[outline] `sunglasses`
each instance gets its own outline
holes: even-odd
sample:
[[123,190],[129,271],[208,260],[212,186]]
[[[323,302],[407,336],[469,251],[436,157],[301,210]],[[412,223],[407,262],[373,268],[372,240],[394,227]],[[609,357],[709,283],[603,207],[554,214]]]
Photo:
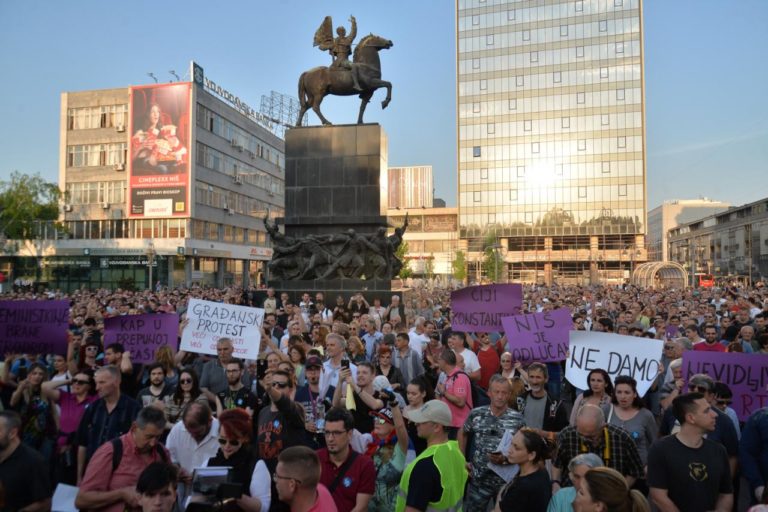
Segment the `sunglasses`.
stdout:
[[717,404],[722,405],[730,405],[732,404],[732,400],[716,400]]
[[73,379],[72,382],[74,384],[85,385],[89,385],[91,382],[89,380],[85,380]]
[[675,348],[675,346],[671,345],[665,345],[664,348],[666,350],[670,350]]
[[288,383],[286,382],[273,382],[271,386],[276,387],[280,389],[283,389],[288,387]]
[[242,443],[238,440],[231,440],[224,438],[219,438],[218,441],[221,446],[227,445],[228,444],[233,447],[238,447]]
[[693,392],[705,393],[709,393],[710,389],[706,386],[691,386],[690,389]]
[[382,418],[377,418],[373,421],[377,424],[382,425],[389,423],[388,421]]
[[191,384],[193,382],[192,379],[181,379],[178,381],[182,384]]

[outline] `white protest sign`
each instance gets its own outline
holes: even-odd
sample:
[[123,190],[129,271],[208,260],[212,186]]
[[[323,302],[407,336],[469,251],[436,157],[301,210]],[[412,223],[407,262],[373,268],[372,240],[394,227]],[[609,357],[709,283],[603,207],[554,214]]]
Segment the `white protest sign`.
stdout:
[[254,359],[258,357],[261,339],[261,331],[264,315],[264,309],[206,301],[198,299],[190,299],[187,311],[187,318],[189,322],[183,332],[179,350],[198,353],[216,355],[216,343],[219,338],[228,338],[232,340],[234,348],[234,357],[245,359]]
[[578,388],[583,389],[587,384],[587,376],[592,369],[604,369],[613,380],[620,375],[629,375],[637,381],[637,392],[642,398],[649,389],[658,375],[663,347],[663,341],[659,340],[614,334],[583,331],[570,331],[569,342],[569,355],[566,361],[566,379]]

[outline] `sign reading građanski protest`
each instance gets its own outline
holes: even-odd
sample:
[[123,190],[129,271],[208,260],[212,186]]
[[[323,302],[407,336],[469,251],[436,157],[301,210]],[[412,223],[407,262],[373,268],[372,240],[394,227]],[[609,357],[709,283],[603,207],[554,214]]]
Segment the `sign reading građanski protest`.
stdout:
[[565,308],[555,310],[538,313],[534,313],[502,318],[503,328],[508,341],[508,349],[512,355],[514,361],[531,362],[535,361],[544,362],[554,362],[566,360],[569,340],[569,331],[572,325],[572,318],[570,312]]
[[0,301],[0,349],[5,353],[21,353],[44,354],[52,353],[62,355],[67,354],[69,315],[70,306],[68,301],[31,301]]
[[243,359],[258,359],[261,338],[261,331],[264,315],[264,309],[214,302],[197,299],[191,299],[188,306],[187,315],[189,322],[182,334],[180,350],[205,354],[216,355],[216,343],[219,338],[228,338],[232,340],[234,348],[234,356]]
[[587,385],[587,377],[590,371],[596,369],[603,369],[609,374],[612,380],[621,375],[632,376],[637,382],[637,392],[642,397],[649,390],[659,373],[663,344],[661,340],[614,334],[584,331],[570,331],[569,336],[569,355],[566,361],[566,379],[578,388],[584,389]]
[[150,314],[121,316],[104,319],[104,346],[106,347],[113,343],[119,343],[123,345],[126,351],[130,352],[132,361],[136,363],[150,363],[154,361],[157,348],[164,345],[169,345],[175,350],[177,343],[177,338],[179,322],[178,314]]
[[502,317],[520,314],[522,307],[522,284],[493,284],[492,285],[472,286],[451,292],[451,299],[452,317],[451,326],[453,330],[467,332],[491,332],[503,330]]

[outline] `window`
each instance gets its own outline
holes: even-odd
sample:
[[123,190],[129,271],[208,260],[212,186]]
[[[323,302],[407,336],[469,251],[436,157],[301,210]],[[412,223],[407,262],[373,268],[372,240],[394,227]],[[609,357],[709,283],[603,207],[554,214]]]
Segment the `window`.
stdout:
[[583,12],[583,0],[577,0],[575,3],[575,11],[578,12]]
[[472,109],[473,113],[480,113],[481,109],[480,104],[479,102],[474,102],[472,105]]
[[622,184],[618,185],[618,194],[620,197],[624,197],[627,196],[627,185],[625,184]]
[[540,152],[540,143],[538,142],[533,142],[531,145],[531,149],[532,153],[537,154]]
[[524,215],[525,223],[528,224],[532,224],[533,222],[533,213],[531,212],[525,212],[525,217]]
[[486,35],[486,45],[488,46],[492,46],[494,43],[494,36],[493,34],[490,34]]
[[617,139],[617,144],[618,148],[626,148],[626,136],[619,136]]
[[495,123],[488,123],[487,126],[487,134],[495,134]]
[[602,32],[607,32],[607,20],[600,20],[599,23],[599,31]]
[[584,104],[585,102],[585,93],[583,92],[578,92],[576,96],[577,96],[577,104]]
[[525,166],[517,166],[517,177],[525,177]]
[[608,126],[609,124],[609,115],[607,114],[601,114],[601,126]]
[[522,40],[525,41],[530,41],[531,35],[530,30],[523,30],[522,35]]
[[538,62],[538,52],[536,51],[534,51],[530,53],[530,62]]
[[601,169],[602,173],[606,174],[610,173],[610,162],[608,161],[605,161],[601,162]]
[[616,92],[616,100],[621,101],[625,100],[625,90],[623,89],[617,89]]
[[555,167],[555,174],[558,176],[562,176],[563,174],[563,164],[556,164]]
[[561,83],[562,79],[562,76],[560,71],[555,71],[553,74],[553,82],[556,83]]
[[586,198],[587,196],[587,187],[585,186],[579,186],[578,189],[578,197],[581,198]]
[[577,143],[577,147],[578,151],[585,151],[586,149],[586,139],[578,139]]
[[474,146],[473,149],[473,157],[475,157],[476,158],[481,156],[481,147],[479,146]]
[[487,90],[487,81],[486,79],[482,79],[481,81],[480,79],[480,90]]
[[474,191],[473,194],[473,202],[481,202],[482,195],[480,191]]
[[476,69],[479,70],[480,68],[480,59],[472,59],[472,69]]
[[608,67],[601,67],[600,70],[600,78],[602,79],[606,79],[610,76],[609,75]]
[[523,124],[524,126],[524,131],[532,131],[532,121],[530,120],[524,120]]
[[561,120],[561,128],[565,129],[569,129],[570,127],[570,117],[562,117]]
[[494,213],[489,213],[488,216],[488,224],[495,224],[496,222],[496,214]]
[[510,189],[509,193],[510,191],[509,197],[510,201],[517,201],[518,199],[518,193],[517,189]]
[[579,58],[583,58],[584,56],[584,46],[577,46],[576,49],[576,57]]
[[568,34],[568,25],[560,25],[560,36],[563,37],[567,36]]
[[472,18],[472,25],[474,26],[478,26],[480,23],[480,16],[478,15],[473,15]]
[[510,21],[514,21],[515,19],[516,13],[514,9],[509,9],[511,10],[507,10],[507,20]]
[[518,87],[522,87],[524,84],[524,77],[523,75],[520,75],[516,76],[516,86]]
[[510,98],[508,101],[508,109],[511,110],[516,110],[517,108],[517,102],[516,98]]
[[617,7],[621,7],[623,4],[623,0],[614,0],[614,6]]
[[481,168],[480,171],[480,179],[483,180],[487,180],[488,178],[488,169],[486,168]]
[[615,45],[615,52],[618,54],[623,54],[624,52],[624,43],[622,42],[616,42]]

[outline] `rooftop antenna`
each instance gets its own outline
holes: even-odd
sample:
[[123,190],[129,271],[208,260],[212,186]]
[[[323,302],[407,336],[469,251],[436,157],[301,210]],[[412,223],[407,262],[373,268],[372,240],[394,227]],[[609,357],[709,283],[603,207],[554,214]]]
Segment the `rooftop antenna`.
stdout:
[[158,79],[157,78],[152,72],[148,72],[147,75],[153,79],[155,83],[158,83]]
[[169,73],[176,78],[176,81],[181,81],[181,79],[177,73],[176,74],[175,70],[169,70]]

